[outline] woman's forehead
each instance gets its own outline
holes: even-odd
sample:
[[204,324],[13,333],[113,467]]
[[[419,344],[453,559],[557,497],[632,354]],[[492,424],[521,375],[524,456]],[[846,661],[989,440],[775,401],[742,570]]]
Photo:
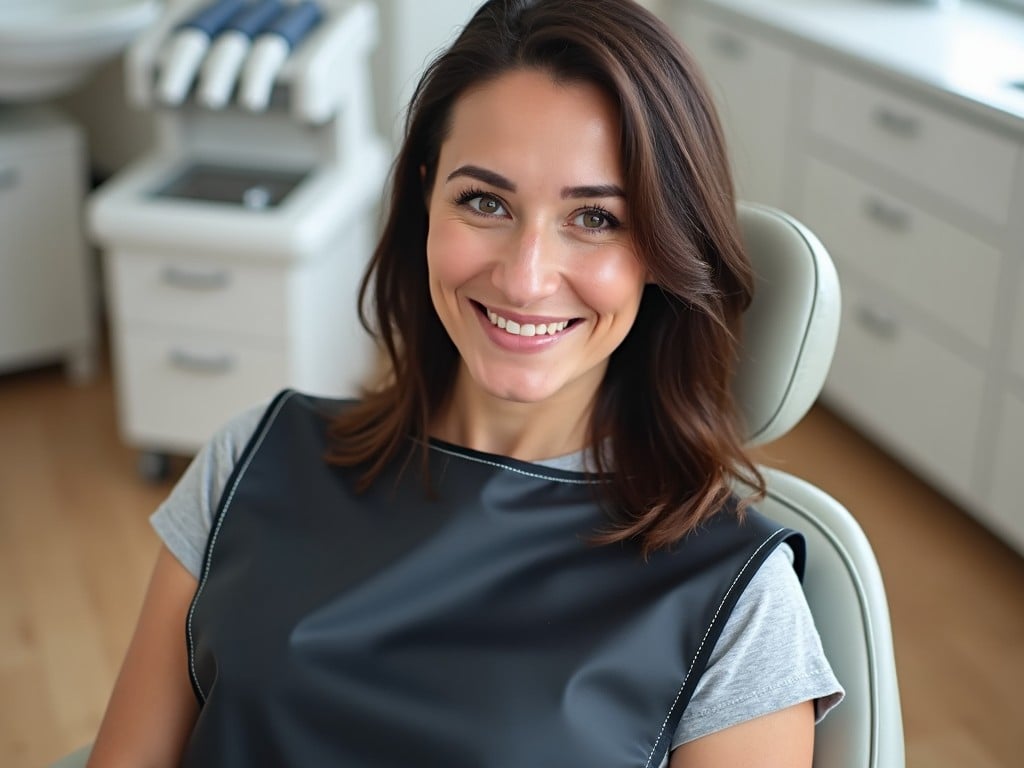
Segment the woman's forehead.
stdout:
[[582,175],[587,179],[570,180],[576,183],[596,183],[595,176],[603,183],[621,184],[620,139],[619,116],[616,104],[599,86],[581,81],[558,81],[542,70],[527,69],[511,71],[475,87],[462,94],[453,106],[446,138],[441,148],[440,166],[498,164],[505,173],[513,172],[527,176]]

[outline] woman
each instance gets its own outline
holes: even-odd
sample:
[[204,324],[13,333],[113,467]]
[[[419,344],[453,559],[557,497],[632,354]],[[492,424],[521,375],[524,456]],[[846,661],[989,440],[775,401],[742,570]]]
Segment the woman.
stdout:
[[697,69],[658,20],[629,0],[490,0],[425,75],[414,96],[394,175],[387,224],[363,288],[392,367],[390,378],[356,404],[317,400],[290,391],[227,425],[201,453],[153,520],[165,543],[89,765],[589,766],[810,766],[814,723],[843,695],[819,645],[791,560],[803,543],[730,496],[737,476],[762,488],[756,468],[744,452],[730,389],[740,314],[750,300],[751,274],[738,235],[732,187],[718,123]]

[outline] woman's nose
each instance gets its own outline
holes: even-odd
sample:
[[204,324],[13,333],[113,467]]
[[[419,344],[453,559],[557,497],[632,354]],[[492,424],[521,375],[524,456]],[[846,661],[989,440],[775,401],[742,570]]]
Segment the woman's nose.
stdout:
[[492,274],[492,282],[504,295],[507,301],[514,306],[526,307],[539,300],[551,295],[557,290],[560,279],[560,261],[559,254],[562,247],[557,233],[547,231],[540,227],[524,227],[511,241],[497,262]]

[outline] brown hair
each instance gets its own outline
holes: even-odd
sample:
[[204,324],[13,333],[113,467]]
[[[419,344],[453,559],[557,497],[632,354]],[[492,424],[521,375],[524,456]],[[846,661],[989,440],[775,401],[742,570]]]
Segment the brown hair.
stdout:
[[389,461],[407,454],[410,436],[426,443],[430,419],[450,393],[458,366],[458,353],[434,311],[428,289],[425,248],[428,220],[423,191],[430,188],[455,101],[466,91],[513,69],[545,70],[558,81],[588,81],[606,90],[618,105],[621,125],[621,157],[636,249],[650,276],[633,329],[612,355],[592,412],[589,437],[600,470],[612,475],[602,487],[612,524],[595,539],[602,544],[638,537],[645,552],[671,545],[723,507],[733,478],[741,477],[763,493],[763,479],[744,449],[730,385],[737,355],[739,319],[751,299],[752,273],[739,238],[733,189],[721,131],[706,85],[689,55],[655,16],[630,0],[489,0],[477,12],[451,47],[430,65],[414,93],[407,116],[405,138],[394,165],[387,220],[360,292],[363,309],[371,297],[377,334],[392,365],[390,380],[336,420],[330,461],[362,468],[363,487],[370,485]]

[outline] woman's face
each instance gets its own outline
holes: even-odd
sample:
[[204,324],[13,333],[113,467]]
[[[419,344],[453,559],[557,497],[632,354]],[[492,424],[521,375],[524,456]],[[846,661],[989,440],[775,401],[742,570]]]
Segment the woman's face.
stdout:
[[612,352],[625,338],[636,317],[646,276],[633,247],[619,151],[617,106],[597,87],[583,83],[556,83],[546,72],[517,69],[464,94],[454,105],[449,133],[441,148],[434,185],[429,197],[428,269],[432,304],[463,359],[456,387],[508,401],[534,403],[558,397],[571,411],[588,405],[596,392]]

